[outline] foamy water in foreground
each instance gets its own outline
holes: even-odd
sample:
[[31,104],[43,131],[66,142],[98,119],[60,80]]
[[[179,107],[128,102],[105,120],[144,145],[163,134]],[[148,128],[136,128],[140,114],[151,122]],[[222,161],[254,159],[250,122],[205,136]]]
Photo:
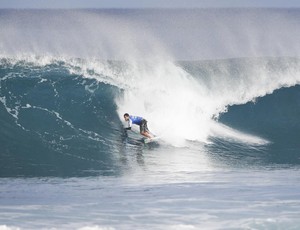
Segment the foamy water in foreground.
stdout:
[[299,214],[300,206],[299,169],[271,169],[267,170],[234,170],[177,172],[175,176],[168,172],[147,172],[127,175],[117,178],[111,177],[77,178],[61,179],[63,178],[1,179],[0,222],[0,229],[114,229],[269,229],[296,229],[300,227]]

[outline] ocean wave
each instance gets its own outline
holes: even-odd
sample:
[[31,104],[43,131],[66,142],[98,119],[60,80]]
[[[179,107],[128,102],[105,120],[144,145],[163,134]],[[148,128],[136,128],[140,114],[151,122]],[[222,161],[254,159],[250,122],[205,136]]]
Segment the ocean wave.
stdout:
[[[271,131],[272,122],[266,126],[253,114],[252,121],[245,119],[249,113],[249,109],[236,115],[233,111],[233,107],[259,108],[263,103],[267,111],[268,106],[274,106],[275,101],[267,103],[263,102],[268,97],[277,97],[277,91],[288,87],[286,98],[277,107],[286,107],[287,102],[299,103],[288,99],[298,91],[293,87],[299,83],[299,60],[294,58],[236,59],[212,61],[184,62],[163,62],[143,61],[135,62],[74,59],[55,57],[30,57],[2,58],[1,63],[0,99],[2,106],[0,115],[3,126],[1,137],[4,151],[2,155],[4,161],[2,175],[9,175],[8,170],[13,164],[16,169],[21,167],[23,172],[37,166],[42,173],[49,174],[59,168],[61,174],[71,175],[75,167],[83,175],[89,174],[95,169],[100,169],[101,173],[115,173],[119,167],[113,165],[114,158],[120,151],[124,151],[124,134],[122,126],[122,115],[126,112],[143,116],[148,120],[151,131],[160,136],[164,143],[171,146],[192,148],[193,143],[201,143],[201,145],[211,145],[218,153],[218,142],[239,143],[253,150],[255,146],[272,146],[279,142],[278,131]],[[62,170],[63,166],[71,157],[74,167]],[[294,116],[293,121],[298,124],[294,110],[285,117]],[[237,126],[235,121],[241,121],[243,126]],[[134,142],[133,149],[139,146],[139,142]],[[255,121],[260,129],[253,129]],[[280,123],[286,123],[285,119],[281,117]],[[60,160],[57,164],[57,155]],[[82,164],[83,160],[88,164]]]

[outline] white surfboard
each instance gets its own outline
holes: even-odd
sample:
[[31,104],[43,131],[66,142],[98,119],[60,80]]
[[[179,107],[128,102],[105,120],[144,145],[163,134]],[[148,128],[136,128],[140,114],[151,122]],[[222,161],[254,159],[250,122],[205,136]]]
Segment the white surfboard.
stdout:
[[152,138],[148,138],[144,139],[145,144],[146,143],[149,143],[157,141],[161,138],[157,136],[156,136]]

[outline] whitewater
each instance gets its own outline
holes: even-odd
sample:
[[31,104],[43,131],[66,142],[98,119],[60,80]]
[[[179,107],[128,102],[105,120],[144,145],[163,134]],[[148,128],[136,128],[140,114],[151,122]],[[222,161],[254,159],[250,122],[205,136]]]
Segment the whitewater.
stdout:
[[[0,119],[1,123],[0,138],[0,229],[239,229],[299,229],[300,196],[299,181],[300,80],[299,9],[189,9],[112,10],[0,10]],[[124,131],[123,113],[146,117],[150,131],[161,137],[159,142],[145,144],[137,128],[129,132]]]

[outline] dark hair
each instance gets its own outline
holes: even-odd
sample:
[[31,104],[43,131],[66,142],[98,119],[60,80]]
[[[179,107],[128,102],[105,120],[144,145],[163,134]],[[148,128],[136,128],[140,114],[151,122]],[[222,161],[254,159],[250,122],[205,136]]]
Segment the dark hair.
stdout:
[[129,117],[129,115],[130,114],[126,113],[125,112],[124,117]]

